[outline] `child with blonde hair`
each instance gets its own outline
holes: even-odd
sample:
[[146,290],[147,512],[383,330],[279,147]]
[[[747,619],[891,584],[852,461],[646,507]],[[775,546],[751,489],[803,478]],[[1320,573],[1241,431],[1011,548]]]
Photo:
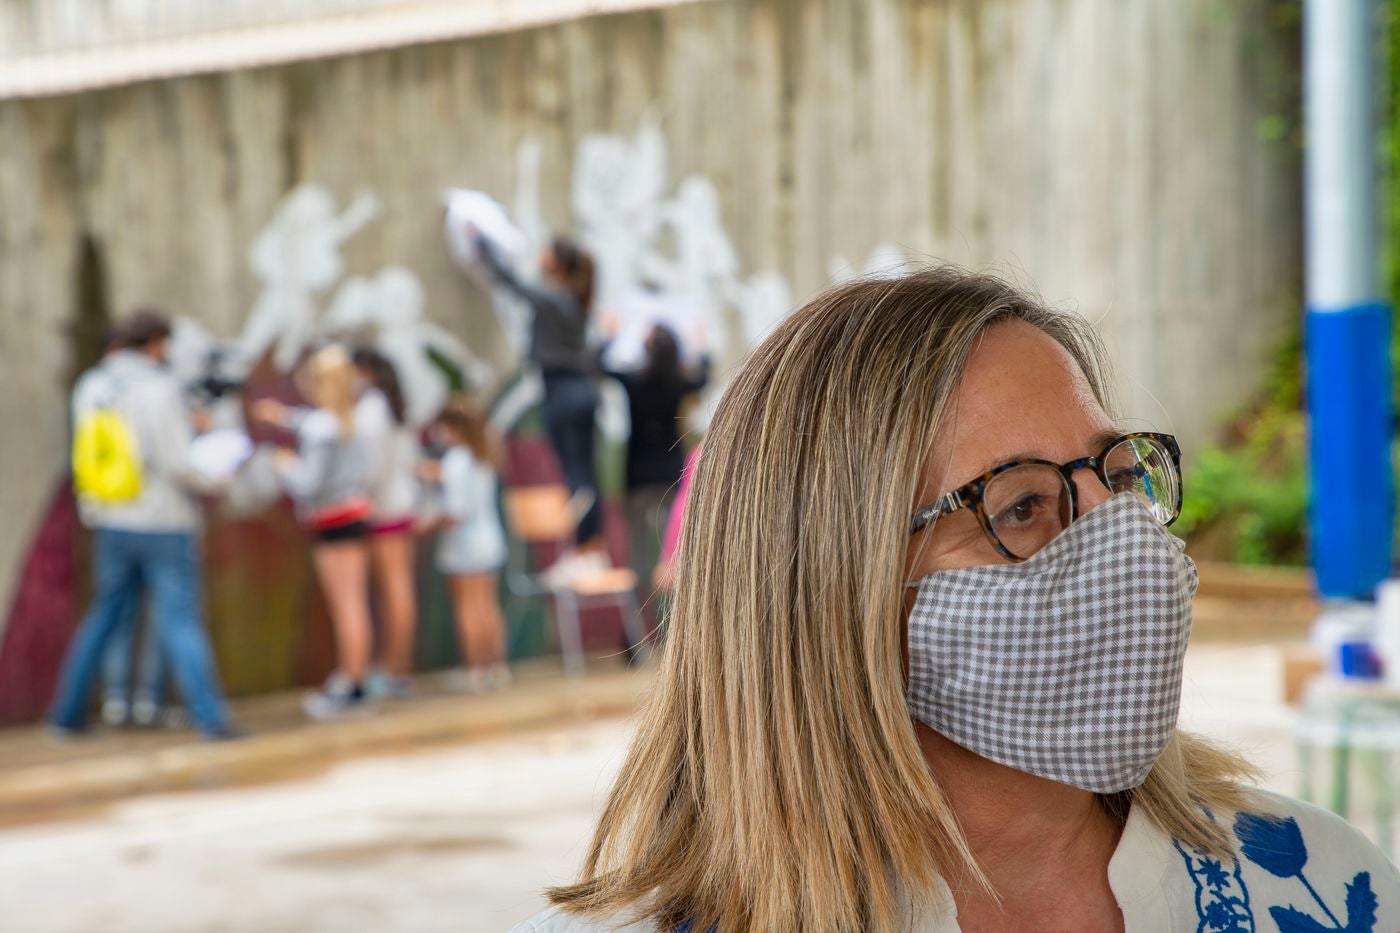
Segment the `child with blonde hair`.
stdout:
[[310,717],[321,719],[338,717],[367,708],[364,682],[370,658],[371,622],[367,596],[369,558],[367,544],[371,512],[369,455],[355,429],[356,373],[350,355],[339,345],[328,345],[308,358],[295,375],[298,389],[312,407],[296,411],[270,399],[256,402],[253,414],[260,420],[295,429],[297,447],[278,449],[276,463],[279,482],[295,504],[297,516],[310,537],[313,563],[329,609],[336,639],[337,667],[322,688],[306,695],[303,706]]

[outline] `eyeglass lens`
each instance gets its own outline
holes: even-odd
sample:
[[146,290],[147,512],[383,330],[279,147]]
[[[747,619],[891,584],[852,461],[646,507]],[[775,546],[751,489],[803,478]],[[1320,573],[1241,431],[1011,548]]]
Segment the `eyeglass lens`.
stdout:
[[[1022,559],[1032,556],[1066,529],[1074,518],[1070,485],[1058,468],[1043,464],[1023,464],[998,474],[989,481],[983,491],[983,505],[990,529],[1000,543],[1015,557]],[[1131,492],[1139,496],[1152,511],[1156,519],[1165,525],[1176,515],[1180,502],[1180,480],[1173,458],[1161,443],[1150,438],[1128,438],[1113,446],[1104,459],[1104,473],[1112,493]]]
[[1104,471],[1111,492],[1134,492],[1152,509],[1155,518],[1164,525],[1171,522],[1179,510],[1181,498],[1180,476],[1170,452],[1159,442],[1151,438],[1140,437],[1125,439],[1111,449],[1104,459]]
[[1069,488],[1062,474],[1053,467],[1042,464],[1024,464],[999,473],[988,482],[983,494],[983,504],[991,530],[1004,547],[1018,558],[1026,558],[1037,552],[1062,532],[1070,522],[1071,498]]

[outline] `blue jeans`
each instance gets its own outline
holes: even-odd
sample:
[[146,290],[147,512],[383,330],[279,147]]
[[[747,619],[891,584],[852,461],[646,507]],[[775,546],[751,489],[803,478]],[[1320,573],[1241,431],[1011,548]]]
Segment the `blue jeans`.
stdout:
[[152,624],[147,624],[141,634],[138,651],[137,634],[141,627],[141,606],[139,581],[133,577],[128,607],[120,611],[127,619],[119,622],[107,645],[102,662],[102,690],[104,702],[161,704],[165,691],[165,666],[159,638]]
[[603,513],[595,460],[595,419],[598,402],[597,388],[592,378],[582,373],[544,371],[544,409],[547,431],[571,493],[587,490],[594,495],[593,503],[580,520],[574,536],[577,542],[585,542],[598,536],[603,531]]
[[99,529],[94,536],[95,601],[68,647],[50,717],[56,726],[79,730],[85,724],[91,687],[110,639],[124,620],[129,618],[134,593],[138,599],[142,589],[150,588],[153,629],[196,726],[205,732],[218,733],[229,723],[203,622],[200,554],[195,536],[188,533],[160,533]]

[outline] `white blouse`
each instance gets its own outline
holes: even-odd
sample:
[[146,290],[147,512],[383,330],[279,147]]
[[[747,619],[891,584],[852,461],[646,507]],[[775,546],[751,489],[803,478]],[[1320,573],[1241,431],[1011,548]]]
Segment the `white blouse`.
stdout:
[[[1357,829],[1329,812],[1309,804],[1265,792],[1256,792],[1261,816],[1249,813],[1216,815],[1230,830],[1238,855],[1224,860],[1190,850],[1163,833],[1140,808],[1133,807],[1108,870],[1110,885],[1122,912],[1127,933],[1323,933],[1393,933],[1400,930],[1400,872]],[[512,933],[658,933],[653,926],[639,923],[616,926],[628,918],[581,919],[552,908],[513,928]],[[941,882],[933,908],[910,912],[908,929],[928,933],[961,933],[951,892]]]

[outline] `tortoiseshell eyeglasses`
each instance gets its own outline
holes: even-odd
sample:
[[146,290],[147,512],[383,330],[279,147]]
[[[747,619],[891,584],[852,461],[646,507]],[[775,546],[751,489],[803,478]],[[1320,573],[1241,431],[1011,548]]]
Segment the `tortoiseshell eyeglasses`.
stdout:
[[1139,496],[1163,525],[1168,527],[1179,517],[1182,498],[1180,448],[1176,438],[1169,434],[1143,432],[1120,435],[1109,440],[1098,456],[1081,458],[1062,464],[1036,459],[1019,459],[998,466],[933,502],[915,510],[911,520],[910,535],[933,525],[939,517],[966,507],[974,510],[985,535],[1002,555],[1017,563],[1032,556],[1067,528],[1079,515],[1076,486],[1071,476],[1080,469],[1092,469],[1107,489],[1114,493],[1131,492]]

